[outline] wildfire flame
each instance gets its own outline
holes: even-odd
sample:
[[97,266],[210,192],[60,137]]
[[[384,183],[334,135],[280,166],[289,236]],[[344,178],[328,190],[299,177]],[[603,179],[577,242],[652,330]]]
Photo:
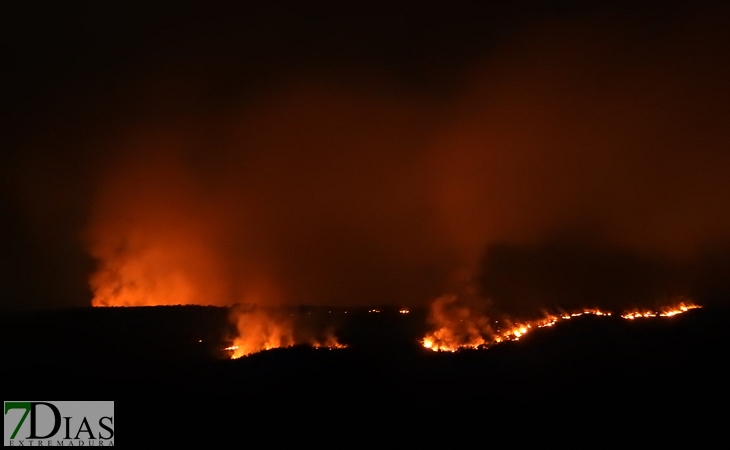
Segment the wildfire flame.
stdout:
[[638,310],[625,313],[621,315],[622,318],[632,320],[637,318],[658,317],[671,317],[683,313],[692,309],[700,308],[700,306],[690,303],[685,303],[683,302],[673,307],[665,308],[659,311],[646,311],[648,310],[640,311]]
[[309,336],[296,330],[294,320],[290,317],[285,317],[260,309],[234,309],[231,318],[235,323],[239,334],[233,341],[232,345],[222,350],[231,352],[231,359],[236,359],[259,352],[276,348],[291,347],[298,344],[308,344],[315,348],[323,348],[330,349],[347,347],[339,342],[333,334],[328,334],[322,338]]
[[[232,353],[230,357],[232,359],[236,359],[256,353],[274,348],[293,347],[294,344],[283,346],[269,345],[265,345],[264,347],[251,351],[249,346],[242,348],[237,345],[230,346],[223,349],[225,351],[231,351]],[[310,345],[316,349],[327,349],[327,350],[348,348],[346,344],[340,344],[334,337],[321,343],[319,342],[311,342]],[[250,350],[247,351],[246,348]]]
[[322,342],[311,342],[312,347],[319,349],[340,349],[348,347],[344,344],[340,344],[334,336],[329,336]]
[[[435,351],[455,352],[460,349],[471,349],[488,348],[499,343],[518,340],[526,334],[535,329],[552,326],[558,322],[585,315],[612,316],[611,312],[594,309],[587,309],[570,313],[548,314],[540,319],[514,322],[507,319],[490,321],[484,314],[473,314],[468,307],[456,305],[456,296],[446,296],[436,300],[432,306],[430,321],[439,327],[433,332],[428,334],[422,339],[421,344],[426,348]],[[665,307],[657,311],[637,310],[625,312],[619,316],[624,319],[633,320],[638,318],[671,317],[701,307],[691,302],[687,301],[671,306]]]

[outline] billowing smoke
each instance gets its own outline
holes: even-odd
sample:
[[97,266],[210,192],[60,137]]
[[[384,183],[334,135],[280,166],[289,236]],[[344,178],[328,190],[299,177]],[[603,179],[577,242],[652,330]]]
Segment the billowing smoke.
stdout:
[[108,169],[94,207],[88,235],[91,253],[101,264],[91,281],[97,305],[119,305],[259,302],[263,304],[351,304],[412,303],[430,297],[441,280],[428,278],[431,273],[444,273],[451,261],[441,261],[444,250],[429,214],[429,192],[425,187],[427,172],[423,162],[430,119],[410,106],[407,100],[396,101],[381,94],[354,91],[334,92],[317,85],[303,84],[264,102],[254,113],[221,117],[214,127],[210,122],[151,131],[130,130],[131,138],[121,143],[120,157]]
[[[724,299],[730,224],[730,156],[727,28],[717,14],[668,14],[650,28],[640,14],[617,18],[598,13],[515,22],[489,45],[476,45],[480,23],[460,38],[464,58],[443,59],[462,50],[443,35],[442,64],[404,60],[397,55],[418,55],[398,46],[391,58],[377,56],[374,47],[340,49],[336,33],[321,42],[297,41],[293,48],[279,48],[279,30],[256,29],[270,38],[258,54],[231,23],[207,40],[152,39],[149,60],[100,72],[98,83],[55,100],[70,117],[47,130],[44,137],[25,145],[54,149],[15,153],[2,168],[10,205],[19,218],[2,229],[24,229],[27,236],[13,246],[18,262],[45,261],[51,269],[90,255],[95,266],[91,270],[78,263],[66,271],[90,284],[94,305],[217,304],[422,305],[469,285],[478,299],[501,311],[518,313],[554,307],[648,304],[677,293]],[[60,293],[79,288],[55,280],[38,283]],[[40,270],[22,276],[16,286],[62,269]],[[57,172],[50,176],[36,161],[57,161]],[[380,28],[363,28],[360,43]],[[82,233],[83,248],[67,248]],[[335,46],[318,53],[325,40]],[[38,241],[45,251],[23,243]],[[226,48],[228,36],[240,39]],[[14,288],[0,286],[9,298]],[[227,59],[239,49],[241,58]]]
[[[194,174],[179,161],[179,156],[153,148],[125,168],[124,161],[106,181],[106,186],[100,194],[88,235],[91,255],[99,261],[99,268],[90,279],[94,306],[135,306],[193,304],[209,304],[224,305],[236,300],[224,250],[230,238],[229,223],[221,219],[213,200],[204,197],[200,186],[196,185]],[[159,141],[158,145],[170,145]]]
[[435,350],[447,349],[451,350],[465,346],[475,348],[488,345],[498,335],[497,326],[488,301],[478,298],[474,298],[473,293],[463,291],[460,295],[452,294],[442,296],[434,300],[430,306],[430,310],[427,321],[434,331],[425,338],[424,343],[425,347]]
[[[705,304],[729,299],[727,264],[730,218],[723,204],[730,199],[729,156],[720,149],[730,144],[730,135],[717,128],[717,119],[730,117],[730,110],[716,101],[728,95],[717,74],[729,70],[713,27],[695,17],[673,23],[663,43],[630,27],[609,29],[605,23],[550,23],[504,50],[502,61],[477,74],[457,109],[461,114],[443,134],[441,151],[433,152],[440,169],[435,197],[447,236],[471,266],[462,277],[463,284],[477,290],[477,295],[460,293],[458,287],[432,304],[432,316],[461,327],[474,326],[485,339],[493,332],[479,324],[504,316],[527,317],[546,311],[565,311],[603,308],[621,311],[630,308],[655,308],[690,297]],[[470,315],[463,322],[444,311]],[[470,340],[470,331],[459,335]]]

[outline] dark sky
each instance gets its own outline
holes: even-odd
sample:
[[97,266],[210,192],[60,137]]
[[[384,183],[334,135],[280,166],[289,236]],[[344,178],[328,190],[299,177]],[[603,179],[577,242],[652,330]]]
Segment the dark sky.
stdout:
[[507,309],[567,299],[629,297],[639,303],[676,289],[709,299],[725,298],[730,277],[730,89],[730,10],[719,2],[476,2],[425,2],[418,7],[334,2],[247,2],[218,9],[182,1],[54,4],[4,1],[0,11],[0,51],[3,87],[0,102],[0,300],[2,308],[40,308],[102,304],[230,303],[234,302],[419,305],[472,280]]

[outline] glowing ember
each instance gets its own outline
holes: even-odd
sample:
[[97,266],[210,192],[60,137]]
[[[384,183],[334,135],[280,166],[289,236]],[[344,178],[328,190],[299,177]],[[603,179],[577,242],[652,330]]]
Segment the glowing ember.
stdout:
[[398,311],[400,312],[398,313],[403,314],[408,314],[410,311],[407,309],[402,309]]
[[[482,314],[473,314],[469,308],[457,305],[456,296],[447,296],[436,300],[432,306],[430,322],[437,325],[437,329],[423,338],[421,342],[424,347],[436,351],[445,351],[454,352],[460,349],[470,349],[487,348],[506,341],[516,341],[533,329],[553,326],[556,322],[567,320],[585,315],[612,316],[611,312],[603,311],[596,309],[587,309],[570,313],[548,314],[543,319],[517,322],[503,319],[503,325],[499,326],[500,321],[494,321],[494,325]],[[622,319],[634,320],[638,318],[671,317],[701,306],[689,302],[682,302],[674,306],[663,308],[658,311],[632,311],[621,314]]]

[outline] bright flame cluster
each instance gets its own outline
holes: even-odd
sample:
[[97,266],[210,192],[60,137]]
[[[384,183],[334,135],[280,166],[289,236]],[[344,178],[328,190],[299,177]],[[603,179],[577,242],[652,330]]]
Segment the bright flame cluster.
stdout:
[[[582,311],[554,315],[550,314],[546,317],[538,320],[514,322],[507,320],[503,320],[501,326],[499,320],[492,323],[485,323],[486,318],[477,316],[477,318],[465,316],[456,323],[446,320],[444,324],[443,317],[439,317],[442,321],[442,326],[435,331],[425,336],[421,342],[424,347],[436,351],[443,351],[454,352],[460,349],[474,349],[487,348],[506,341],[516,341],[533,329],[553,326],[558,322],[585,315],[612,316],[611,312],[603,311],[596,309],[586,309]],[[701,306],[688,302],[682,302],[675,306],[664,308],[658,311],[637,310],[623,313],[619,316],[624,319],[633,320],[639,318],[662,317],[671,317]]]
[[292,347],[299,344],[308,344],[315,348],[324,348],[329,349],[346,347],[340,344],[335,336],[331,334],[316,337],[311,333],[306,333],[297,329],[293,320],[280,315],[276,315],[261,309],[234,311],[232,318],[236,324],[238,335],[230,346],[222,350],[231,352],[230,359],[235,359],[255,353],[276,348],[283,348]]
[[622,318],[632,320],[638,318],[663,317],[669,317],[677,315],[693,309],[700,308],[700,306],[690,303],[684,303],[684,302],[672,307],[663,309],[660,311],[632,311],[621,315]]

